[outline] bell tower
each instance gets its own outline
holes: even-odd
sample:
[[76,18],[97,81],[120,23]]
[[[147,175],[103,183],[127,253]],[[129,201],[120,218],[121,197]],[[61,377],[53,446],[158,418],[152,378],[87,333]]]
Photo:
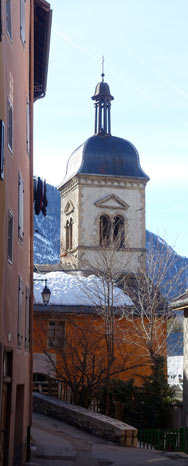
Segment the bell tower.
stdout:
[[102,265],[105,255],[113,258],[117,271],[137,272],[145,262],[145,187],[149,179],[140,166],[139,155],[133,144],[126,140],[111,135],[111,103],[114,98],[111,94],[109,86],[104,80],[104,69],[102,69],[102,81],[97,84],[92,99],[95,103],[94,135],[89,138],[74,151],[69,158],[65,177],[59,188],[61,195],[61,262],[63,267],[86,271]]

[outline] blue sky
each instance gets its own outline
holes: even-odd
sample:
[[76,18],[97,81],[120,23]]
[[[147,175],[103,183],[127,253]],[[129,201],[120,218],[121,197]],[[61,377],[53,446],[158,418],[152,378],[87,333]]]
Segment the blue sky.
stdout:
[[139,151],[141,167],[151,177],[146,189],[146,227],[154,233],[159,234],[181,255],[188,256],[188,243],[187,239],[188,223],[188,62],[188,0],[182,0],[80,0],[72,0],[68,2],[57,0],[51,0],[53,16],[47,94],[45,98],[35,103],[34,164],[34,173],[46,179],[48,183],[58,186],[63,178],[67,160],[73,150],[94,133],[94,109],[91,97],[94,93],[95,85],[100,81],[102,54],[105,58],[105,78],[115,99],[112,103],[112,134],[127,139],[133,143]]

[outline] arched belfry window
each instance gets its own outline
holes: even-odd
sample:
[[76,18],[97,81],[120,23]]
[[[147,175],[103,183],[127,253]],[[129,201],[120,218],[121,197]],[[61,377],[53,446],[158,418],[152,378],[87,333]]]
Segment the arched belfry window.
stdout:
[[72,236],[73,230],[72,232],[73,226],[72,218],[70,219],[69,228],[69,248],[72,249]]
[[100,218],[100,246],[106,247],[110,245],[111,229],[111,221],[109,216],[107,215],[102,215]]
[[114,217],[113,232],[113,242],[116,248],[122,248],[124,247],[125,235],[125,231],[124,220],[122,216],[117,215],[117,216]]
[[66,230],[66,250],[70,249],[69,248],[69,222],[67,219],[66,224],[66,228],[65,226]]
[[73,222],[71,217],[69,221],[68,219],[66,222],[65,230],[66,228],[66,250],[72,249],[73,230]]

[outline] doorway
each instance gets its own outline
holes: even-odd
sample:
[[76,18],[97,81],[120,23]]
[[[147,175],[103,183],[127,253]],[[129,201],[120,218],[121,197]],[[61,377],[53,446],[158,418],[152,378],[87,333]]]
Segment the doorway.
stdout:
[[11,411],[11,403],[12,381],[12,351],[5,350],[3,357],[3,373],[2,396],[2,409],[1,414],[0,431],[1,429],[0,436],[0,466],[7,466],[8,462],[9,442],[10,421]]
[[16,390],[16,400],[15,419],[14,440],[14,460],[13,465],[15,466],[20,465],[22,461],[23,451],[23,425],[24,403],[24,384],[20,384],[22,385],[17,385]]

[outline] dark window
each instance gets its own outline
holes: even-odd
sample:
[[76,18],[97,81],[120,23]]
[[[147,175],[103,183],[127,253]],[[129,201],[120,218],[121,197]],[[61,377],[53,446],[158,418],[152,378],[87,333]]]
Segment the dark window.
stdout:
[[58,347],[59,348],[63,348],[65,343],[65,323],[64,321],[54,320],[49,320],[48,325],[48,348]]
[[8,146],[11,151],[13,150],[13,111],[12,106],[9,100],[8,101],[8,119],[7,130],[8,134],[7,135]]
[[23,282],[21,278],[19,276],[18,287],[18,315],[17,332],[17,342],[18,346],[21,346],[22,344],[23,335],[22,334],[22,317],[23,299]]
[[7,33],[9,34],[10,38],[12,38],[11,21],[11,0],[6,0],[6,21]]
[[20,34],[23,45],[25,45],[25,10],[26,0],[20,0]]
[[13,261],[13,216],[11,212],[9,210],[8,213],[8,260],[11,264]]
[[24,231],[23,232],[24,220],[24,186],[22,177],[20,173],[18,175],[18,236],[21,241],[23,241]]
[[5,147],[4,143],[5,139],[5,125],[3,121],[1,119],[0,122],[0,179],[3,180],[4,178],[4,159]]
[[30,295],[29,290],[30,289],[26,288],[25,306],[25,348],[28,349],[29,349],[30,337]]
[[124,246],[124,219],[120,216],[116,216],[114,217],[113,234],[113,241],[116,248],[123,248]]
[[102,215],[100,218],[100,246],[106,247],[110,245],[111,226],[111,222],[110,218],[106,215]]

